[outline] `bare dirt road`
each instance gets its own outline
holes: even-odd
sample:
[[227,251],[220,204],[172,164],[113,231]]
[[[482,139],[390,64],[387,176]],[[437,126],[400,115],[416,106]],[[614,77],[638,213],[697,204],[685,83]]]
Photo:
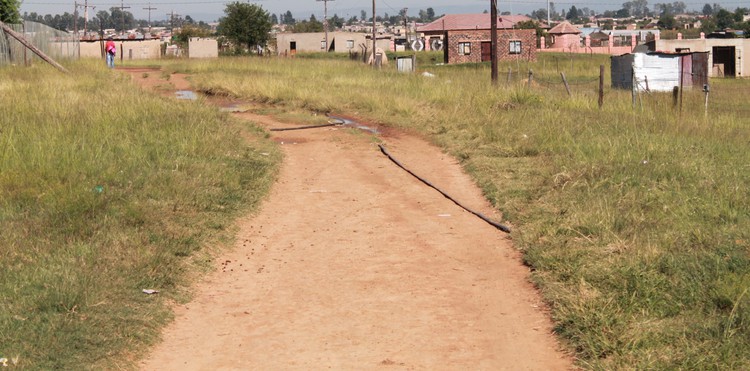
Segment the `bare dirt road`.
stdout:
[[[390,130],[377,136],[354,129],[338,127],[273,133],[273,138],[282,146],[285,157],[277,183],[258,215],[241,220],[235,248],[216,259],[216,270],[195,287],[195,300],[176,308],[176,320],[163,332],[163,340],[140,366],[143,370],[256,370],[379,369],[426,370],[560,370],[573,368],[571,359],[561,352],[551,331],[550,321],[508,236],[455,205],[390,162],[376,147],[379,139],[394,157],[468,206],[491,217],[499,218],[455,160],[418,138]],[[290,127],[267,117],[244,113],[237,115],[267,127]],[[177,89],[181,88],[179,77],[171,79]],[[137,81],[142,72],[131,73]]]

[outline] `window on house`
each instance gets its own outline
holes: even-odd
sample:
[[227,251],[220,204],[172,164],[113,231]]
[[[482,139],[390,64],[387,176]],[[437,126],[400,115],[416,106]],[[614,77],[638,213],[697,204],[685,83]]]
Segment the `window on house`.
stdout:
[[469,42],[459,42],[458,45],[458,54],[461,55],[470,55],[471,53],[471,43]]
[[514,40],[509,42],[509,54],[521,54],[522,49],[522,45],[521,41]]
[[321,41],[321,50],[326,50],[326,43],[325,41]]
[[347,40],[347,49],[353,49],[354,47],[354,40]]

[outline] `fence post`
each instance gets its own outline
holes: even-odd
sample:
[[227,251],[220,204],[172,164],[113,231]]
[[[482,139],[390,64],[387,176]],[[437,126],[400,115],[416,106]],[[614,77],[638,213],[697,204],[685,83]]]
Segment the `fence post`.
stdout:
[[533,70],[531,69],[529,69],[528,76],[528,88],[531,88],[531,86],[533,79]]
[[599,68],[599,109],[601,109],[604,104],[604,65],[600,63]]
[[631,74],[632,78],[631,85],[632,85],[631,90],[631,98],[632,108],[636,108],[636,93],[638,81],[635,73],[635,69],[634,65],[631,65]]
[[562,80],[566,89],[568,95],[571,96],[571,93],[570,88],[565,75],[564,72],[559,73],[561,74]]
[[510,84],[512,80],[512,70],[509,66],[507,78],[507,83]]
[[678,86],[674,86],[673,89],[672,95],[673,97],[673,109],[677,109],[679,91],[679,87]]

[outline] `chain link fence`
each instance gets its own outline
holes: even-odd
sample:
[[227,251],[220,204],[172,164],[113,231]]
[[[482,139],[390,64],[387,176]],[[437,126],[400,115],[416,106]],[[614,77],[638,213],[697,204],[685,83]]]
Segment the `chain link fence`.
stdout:
[[[69,33],[55,29],[40,23],[26,21],[21,24],[9,24],[8,26],[16,32],[22,35],[35,46],[51,58],[56,60],[69,59],[77,59],[80,57],[79,52],[79,43],[74,34]],[[14,64],[18,65],[22,64],[26,65],[41,59],[15,39],[0,29],[0,65],[5,65]]]

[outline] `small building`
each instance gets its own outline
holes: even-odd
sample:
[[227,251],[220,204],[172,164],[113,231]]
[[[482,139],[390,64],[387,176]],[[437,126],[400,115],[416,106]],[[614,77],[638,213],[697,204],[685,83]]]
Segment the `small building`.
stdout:
[[[487,14],[454,14],[444,16],[430,23],[417,28],[417,32],[424,35],[424,43],[432,49],[443,48],[444,56],[444,62],[449,64],[460,63],[477,63],[491,60],[491,16]],[[536,60],[536,31],[532,29],[514,29],[517,22],[531,20],[525,16],[515,15],[517,16],[501,16],[497,18],[498,39],[497,54],[499,60],[514,60],[519,59],[532,61]]]
[[[324,32],[317,33],[281,33],[276,35],[277,47],[277,53],[280,55],[293,55],[299,52],[335,52],[339,53],[362,52],[361,45],[367,46],[368,51],[372,49],[371,34],[356,32],[328,32],[328,47],[326,47],[326,36]],[[377,37],[377,47],[387,50],[391,50],[391,37]]]
[[580,34],[583,32],[565,20],[548,31],[549,35],[552,36],[552,42],[550,48],[562,51],[576,52],[583,48],[581,48]]
[[743,77],[750,76],[750,55],[745,56],[750,50],[750,39],[737,38],[723,39],[712,39],[708,38],[690,39],[682,39],[680,34],[677,40],[667,40],[659,39],[649,43],[650,50],[666,52],[708,52],[709,77]]
[[677,53],[669,53],[653,52],[651,53],[635,53],[611,57],[611,80],[613,88],[633,89],[635,83],[638,90],[659,91],[671,91],[676,87],[702,86],[708,83],[708,53],[703,52]]

